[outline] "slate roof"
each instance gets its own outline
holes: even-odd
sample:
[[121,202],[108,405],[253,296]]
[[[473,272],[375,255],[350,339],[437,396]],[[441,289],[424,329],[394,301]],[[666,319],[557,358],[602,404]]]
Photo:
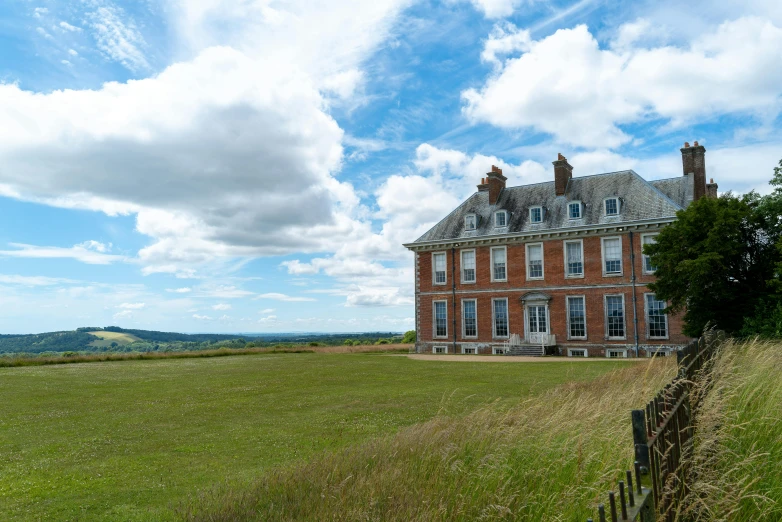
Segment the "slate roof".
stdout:
[[[480,237],[601,225],[674,218],[677,211],[687,206],[692,199],[692,184],[690,176],[648,182],[632,170],[571,178],[564,196],[556,196],[554,181],[506,188],[502,191],[496,204],[490,206],[488,190],[475,193],[436,225],[413,243]],[[620,197],[621,209],[619,216],[604,216],[603,201],[612,196]],[[567,204],[572,201],[582,201],[582,219],[568,220]],[[509,212],[507,227],[494,228],[493,213],[503,209]],[[545,208],[543,223],[530,223],[529,207],[541,206]],[[467,231],[464,227],[464,217],[468,214],[475,214],[478,219],[476,230]]]

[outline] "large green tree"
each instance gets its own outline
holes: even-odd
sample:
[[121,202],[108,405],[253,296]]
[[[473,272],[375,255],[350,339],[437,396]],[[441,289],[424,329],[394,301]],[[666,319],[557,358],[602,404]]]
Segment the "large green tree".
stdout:
[[773,328],[775,311],[782,302],[779,298],[782,287],[779,283],[782,262],[782,160],[771,182],[776,188],[772,194],[760,197],[755,191],[739,197],[728,192],[717,198],[702,198],[676,214],[677,221],[663,229],[656,242],[643,248],[657,268],[657,281],[649,285],[659,298],[668,300],[670,312],[684,312],[684,334],[698,337],[709,322],[731,334],[770,333],[761,329]]

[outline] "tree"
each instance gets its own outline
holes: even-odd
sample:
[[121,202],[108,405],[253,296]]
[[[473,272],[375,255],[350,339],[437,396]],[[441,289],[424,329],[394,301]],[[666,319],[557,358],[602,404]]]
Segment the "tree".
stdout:
[[416,334],[415,330],[411,330],[406,332],[401,342],[404,344],[412,344],[416,342]]
[[708,323],[731,334],[747,334],[745,326],[759,311],[774,310],[782,256],[782,162],[771,182],[778,188],[771,195],[762,197],[753,192],[739,197],[728,193],[716,198],[702,198],[677,213],[677,220],[662,230],[655,243],[644,247],[644,253],[651,256],[651,262],[656,268],[657,282],[648,285],[658,298],[669,301],[668,312],[684,312],[684,333],[693,337],[699,336]]

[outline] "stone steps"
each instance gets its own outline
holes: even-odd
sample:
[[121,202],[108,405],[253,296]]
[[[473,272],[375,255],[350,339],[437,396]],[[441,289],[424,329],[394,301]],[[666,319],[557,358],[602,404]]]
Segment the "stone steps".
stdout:
[[506,355],[534,356],[544,356],[544,350],[542,346],[538,345],[511,345]]

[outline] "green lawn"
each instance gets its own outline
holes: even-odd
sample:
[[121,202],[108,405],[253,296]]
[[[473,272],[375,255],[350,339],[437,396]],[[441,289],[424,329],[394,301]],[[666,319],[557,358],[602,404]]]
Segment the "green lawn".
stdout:
[[342,448],[431,418],[439,412],[458,416],[499,398],[509,405],[530,394],[542,392],[568,380],[588,380],[628,363],[618,361],[515,364],[462,363],[415,361],[403,357],[354,354],[267,354],[216,358],[110,362],[36,367],[0,368],[0,512],[5,520],[143,520],[172,518],[172,509],[189,496],[221,484],[245,484],[271,467],[301,462],[325,451]]

